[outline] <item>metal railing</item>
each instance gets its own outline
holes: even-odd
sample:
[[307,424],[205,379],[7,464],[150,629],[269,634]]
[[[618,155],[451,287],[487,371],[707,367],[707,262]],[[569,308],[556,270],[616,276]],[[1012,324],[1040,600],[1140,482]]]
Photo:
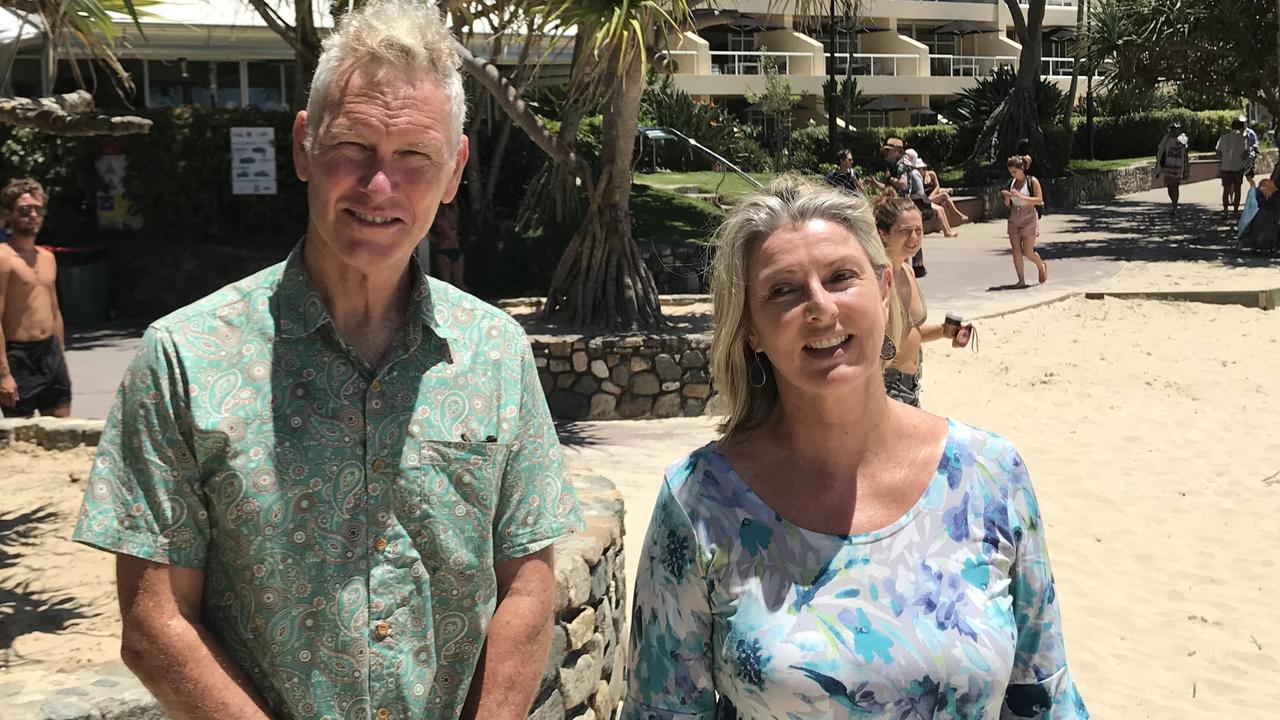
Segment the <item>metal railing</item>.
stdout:
[[791,57],[813,58],[814,54],[808,53],[763,51],[710,51],[712,74],[729,75],[758,75],[764,73],[764,61],[766,57],[773,59],[777,66],[779,74],[784,75],[790,74]]
[[930,56],[931,76],[979,77],[989,75],[999,66],[1007,65],[1016,68],[1017,58],[1012,56],[978,56],[956,55],[935,55]]
[[909,66],[911,75],[915,75],[919,59],[919,55],[909,54],[878,54],[856,53],[836,53],[834,57],[835,61],[834,71],[836,75],[844,75],[849,73],[850,66],[852,66],[852,74],[856,76],[898,76],[903,74],[900,62],[912,61]]
[[1075,58],[1046,57],[1042,59],[1042,64],[1041,75],[1047,77],[1054,78],[1071,77],[1074,64]]

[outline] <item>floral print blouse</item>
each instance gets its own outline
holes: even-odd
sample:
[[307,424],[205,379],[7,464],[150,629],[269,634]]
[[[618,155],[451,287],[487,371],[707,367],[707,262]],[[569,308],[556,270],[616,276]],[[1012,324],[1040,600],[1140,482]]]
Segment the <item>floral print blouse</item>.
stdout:
[[1058,607],[1037,503],[1024,462],[1010,443],[998,436],[950,420],[945,449],[933,478],[917,503],[891,526],[859,535],[831,535],[804,529],[783,519],[748,488],[713,442],[669,467],[641,553],[631,628],[629,695],[622,714],[625,720],[691,720],[825,718],[945,719],[1010,718],[1083,719],[1089,716],[1067,667]]

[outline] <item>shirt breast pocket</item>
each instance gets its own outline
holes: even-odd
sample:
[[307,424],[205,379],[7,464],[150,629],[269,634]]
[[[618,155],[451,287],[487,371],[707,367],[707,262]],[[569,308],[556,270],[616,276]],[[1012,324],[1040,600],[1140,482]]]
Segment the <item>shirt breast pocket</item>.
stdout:
[[507,443],[419,440],[407,459],[406,485],[412,504],[410,512],[415,542],[423,550],[428,566],[471,564],[468,560],[487,565],[492,556],[492,528],[509,448]]

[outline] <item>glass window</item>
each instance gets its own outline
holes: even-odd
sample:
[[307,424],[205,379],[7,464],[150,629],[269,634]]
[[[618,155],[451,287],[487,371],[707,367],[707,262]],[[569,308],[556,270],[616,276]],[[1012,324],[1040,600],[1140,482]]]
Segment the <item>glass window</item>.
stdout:
[[14,60],[8,81],[14,97],[22,97],[33,98],[41,96],[42,81],[41,62],[39,58],[18,58]]
[[150,88],[150,103],[152,107],[168,107],[180,105],[211,105],[210,80],[210,68],[208,63],[201,61],[174,60],[170,61],[148,61]]
[[222,108],[237,108],[241,106],[240,67],[239,62],[219,62],[211,64],[211,73],[212,87],[216,89],[217,107]]
[[255,62],[250,61],[248,65],[248,103],[250,107],[271,110],[288,110],[287,101],[284,95],[284,79],[282,72],[292,73],[292,64],[277,61]]

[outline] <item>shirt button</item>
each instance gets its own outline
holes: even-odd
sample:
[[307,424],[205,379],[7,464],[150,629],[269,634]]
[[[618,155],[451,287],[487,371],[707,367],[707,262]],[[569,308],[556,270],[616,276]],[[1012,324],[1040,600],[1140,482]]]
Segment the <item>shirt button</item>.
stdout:
[[387,720],[390,714],[387,708],[383,707],[376,711],[377,718],[380,720]]
[[380,391],[381,385],[380,380],[375,379],[370,386],[371,391],[376,392]]
[[387,638],[391,633],[391,626],[386,622],[380,622],[375,628],[375,635],[377,639],[382,640]]
[[372,469],[376,472],[381,472],[385,466],[385,462],[380,458],[375,460],[372,464]]
[[388,544],[385,538],[380,538],[376,540],[374,546],[376,551],[381,552],[386,548]]

